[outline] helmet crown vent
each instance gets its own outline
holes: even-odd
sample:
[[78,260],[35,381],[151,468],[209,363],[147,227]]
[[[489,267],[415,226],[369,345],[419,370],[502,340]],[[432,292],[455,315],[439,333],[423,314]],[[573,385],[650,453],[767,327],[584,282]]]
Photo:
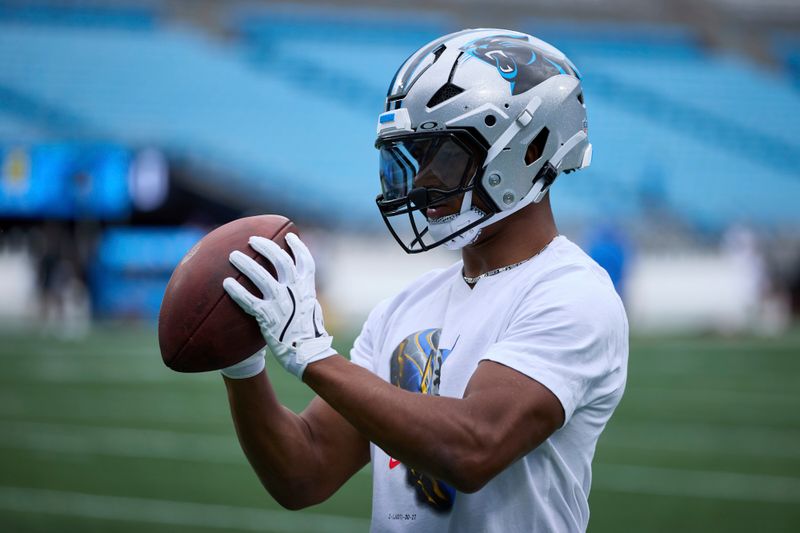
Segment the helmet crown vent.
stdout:
[[439,89],[430,99],[427,104],[427,108],[432,108],[464,92],[464,89],[461,88],[452,83],[448,82]]

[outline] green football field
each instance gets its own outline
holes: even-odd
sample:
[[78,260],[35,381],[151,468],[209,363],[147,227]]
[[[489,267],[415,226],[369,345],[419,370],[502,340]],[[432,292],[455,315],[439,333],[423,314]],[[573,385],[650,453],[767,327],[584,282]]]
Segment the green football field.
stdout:
[[[330,501],[299,513],[282,510],[262,489],[240,452],[230,421],[223,384],[218,374],[178,375],[161,365],[154,330],[133,326],[105,326],[81,341],[64,341],[32,334],[0,333],[0,531],[97,532],[284,531],[333,532],[367,531],[372,485],[368,468],[359,473]],[[594,470],[589,531],[800,531],[800,331],[777,339],[668,338],[633,340],[628,388],[622,403],[599,444]],[[292,409],[301,409],[309,399],[309,390],[272,365],[269,369],[280,395]]]

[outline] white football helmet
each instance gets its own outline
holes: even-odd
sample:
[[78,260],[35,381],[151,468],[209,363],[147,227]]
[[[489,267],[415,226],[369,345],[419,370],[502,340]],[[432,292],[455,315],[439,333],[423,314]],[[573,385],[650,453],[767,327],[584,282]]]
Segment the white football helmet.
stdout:
[[[380,151],[380,174],[382,191],[376,201],[389,230],[407,253],[422,252],[443,244],[454,250],[475,242],[483,228],[543,198],[559,173],[587,167],[591,163],[592,148],[588,141],[586,112],[578,70],[560,50],[528,34],[498,29],[468,29],[439,38],[421,48],[403,63],[392,81],[386,99],[385,111],[379,116],[376,146]],[[463,194],[459,212],[436,217],[436,208]],[[479,197],[485,209],[477,207],[475,197]]]

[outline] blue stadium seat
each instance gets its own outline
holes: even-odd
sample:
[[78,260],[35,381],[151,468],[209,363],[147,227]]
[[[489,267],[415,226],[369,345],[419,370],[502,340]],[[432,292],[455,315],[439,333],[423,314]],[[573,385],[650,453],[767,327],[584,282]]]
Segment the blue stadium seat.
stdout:
[[[0,96],[0,135],[12,135],[16,123],[24,123],[30,134],[49,129],[111,138],[131,144],[159,144],[174,154],[219,171],[216,186],[247,199],[284,207],[286,211],[355,227],[380,227],[373,202],[377,189],[374,121],[395,68],[416,48],[449,28],[443,19],[416,24],[372,12],[354,18],[307,9],[236,18],[234,25],[242,40],[223,45],[184,28],[155,28],[147,32],[112,29],[78,29],[0,23]],[[771,225],[799,219],[793,200],[799,197],[800,142],[793,133],[800,114],[800,96],[789,80],[739,59],[706,54],[684,29],[611,25],[591,29],[530,22],[532,31],[562,47],[583,71],[595,160],[591,170],[561,177],[553,195],[562,220],[579,222],[602,216],[636,220],[660,209],[699,227],[720,229],[740,219]]]
[[772,37],[771,41],[773,54],[777,59],[785,68],[787,72],[793,79],[796,88],[800,88],[800,33],[796,32],[779,32]]
[[[373,221],[375,184],[374,122],[339,106],[324,95],[310,95],[276,72],[258,71],[242,60],[237,50],[217,45],[190,31],[179,29],[152,32],[94,30],[9,24],[0,26],[0,87],[26,96],[27,101],[58,109],[63,114],[80,118],[70,129],[73,136],[115,138],[131,144],[158,144],[175,154],[216,168],[226,174],[226,191],[240,194],[249,200],[284,204],[287,212],[321,216],[353,224]],[[2,112],[24,116],[24,109],[11,108]],[[337,203],[329,206],[329,198],[337,198]]]
[[81,27],[138,29],[151,29],[157,24],[160,17],[158,11],[153,4],[149,5],[104,5],[79,2],[71,2],[68,6],[61,2],[5,2],[0,5],[0,20],[10,22],[10,21],[51,26],[56,25]]

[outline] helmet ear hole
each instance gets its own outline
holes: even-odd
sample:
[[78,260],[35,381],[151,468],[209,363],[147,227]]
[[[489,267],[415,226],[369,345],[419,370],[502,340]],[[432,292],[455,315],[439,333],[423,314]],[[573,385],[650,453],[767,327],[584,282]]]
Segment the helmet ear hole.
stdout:
[[543,128],[529,144],[526,151],[524,159],[526,165],[530,166],[540,158],[544,152],[545,145],[549,136],[549,132],[547,128]]

